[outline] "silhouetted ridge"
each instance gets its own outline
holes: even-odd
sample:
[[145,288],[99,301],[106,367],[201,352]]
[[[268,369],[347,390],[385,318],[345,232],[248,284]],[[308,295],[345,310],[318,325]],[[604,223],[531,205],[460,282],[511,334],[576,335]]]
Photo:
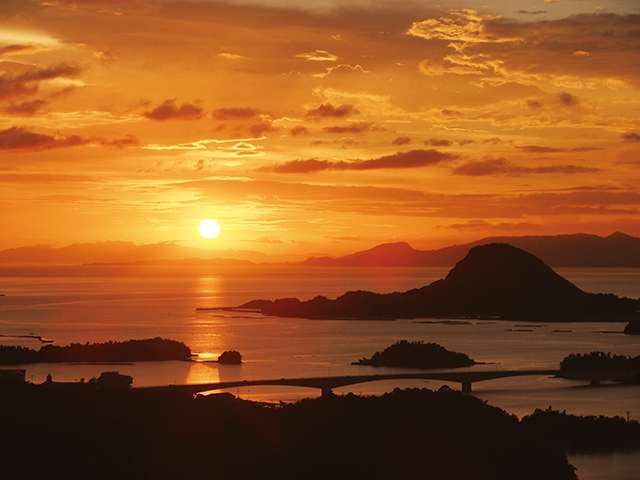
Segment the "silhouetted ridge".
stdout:
[[421,288],[402,293],[378,294],[364,291],[348,292],[334,300],[321,296],[305,302],[293,298],[259,302],[263,313],[277,316],[322,319],[341,318],[366,319],[419,318],[490,317],[519,320],[572,321],[626,321],[638,316],[639,301],[608,294],[593,294],[584,292],[557,274],[537,257],[520,249],[504,243],[475,246],[449,273],[446,278]]
[[563,312],[576,303],[585,301],[588,295],[577,287],[556,273],[542,261],[531,254],[507,244],[497,243],[472,248],[466,257],[456,265],[438,287],[457,316],[525,316],[529,313],[544,313]]

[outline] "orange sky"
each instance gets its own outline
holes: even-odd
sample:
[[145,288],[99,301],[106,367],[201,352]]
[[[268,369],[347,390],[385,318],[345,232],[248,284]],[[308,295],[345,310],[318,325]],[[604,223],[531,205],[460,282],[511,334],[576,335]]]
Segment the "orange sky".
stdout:
[[[347,254],[386,242],[406,240],[415,248],[426,249],[497,235],[538,235],[586,232],[605,236],[617,230],[640,237],[640,8],[636,1],[549,0],[440,2],[218,1],[124,0],[4,0],[0,10],[0,249],[38,244],[64,245],[114,240],[141,243],[176,242],[184,246],[261,251],[266,253]],[[203,217],[219,220],[223,234],[215,240],[200,239],[196,228]]]

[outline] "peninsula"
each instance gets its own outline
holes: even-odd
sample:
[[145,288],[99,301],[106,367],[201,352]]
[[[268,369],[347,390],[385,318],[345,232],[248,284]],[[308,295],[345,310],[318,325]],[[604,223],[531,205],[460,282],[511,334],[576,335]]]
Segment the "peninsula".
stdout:
[[475,247],[442,279],[420,288],[400,293],[379,294],[365,291],[350,291],[332,301],[321,295],[307,301],[291,298],[272,300],[254,300],[238,308],[254,308],[267,315],[316,319],[446,318],[488,318],[508,320],[561,322],[566,321],[629,321],[637,317],[640,303],[637,299],[621,298],[611,294],[595,294],[585,292],[553,271],[550,267],[533,255],[509,244],[495,243]]

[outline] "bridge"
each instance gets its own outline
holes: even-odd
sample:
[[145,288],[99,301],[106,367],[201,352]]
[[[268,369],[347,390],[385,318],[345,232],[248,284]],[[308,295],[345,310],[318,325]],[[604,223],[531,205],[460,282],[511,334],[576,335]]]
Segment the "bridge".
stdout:
[[[414,379],[435,380],[460,383],[463,392],[471,392],[473,383],[508,377],[523,376],[560,376],[560,370],[532,369],[528,370],[476,371],[454,372],[424,372],[389,374],[325,377],[317,377],[262,380],[249,380],[196,384],[147,387],[137,387],[136,390],[153,391],[164,391],[175,390],[194,394],[207,391],[231,389],[240,387],[263,386],[290,386],[321,389],[321,396],[332,395],[332,389],[356,384],[380,381]],[[591,380],[587,377],[583,376],[579,379]]]

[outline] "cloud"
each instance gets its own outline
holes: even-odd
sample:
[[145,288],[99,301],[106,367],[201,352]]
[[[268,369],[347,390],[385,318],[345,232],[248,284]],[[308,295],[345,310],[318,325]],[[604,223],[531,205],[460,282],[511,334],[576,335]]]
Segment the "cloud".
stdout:
[[514,12],[520,14],[532,15],[536,15],[543,14],[547,13],[547,10],[528,11],[526,10],[518,10]]
[[270,171],[278,173],[309,173],[328,170],[353,171],[359,171],[383,169],[397,169],[418,168],[432,166],[458,158],[456,155],[439,152],[436,150],[431,149],[429,150],[413,150],[380,157],[376,159],[366,160],[342,161],[333,162],[333,161],[315,159],[297,160],[262,168],[261,171]]
[[315,50],[314,52],[299,54],[295,56],[298,58],[303,58],[307,60],[314,61],[337,61],[338,57],[326,51],[322,50]]
[[530,145],[528,146],[517,146],[515,147],[527,153],[550,153],[573,152],[585,152],[602,150],[601,148],[593,147],[560,148],[546,147],[540,146]]
[[244,56],[236,54],[228,53],[221,53],[217,56],[231,60],[235,60],[245,58]]
[[141,144],[140,140],[134,135],[128,135],[122,139],[118,139],[110,141],[100,140],[102,141],[98,142],[104,146],[112,147],[120,149],[129,148],[139,147]]
[[0,76],[0,100],[16,98],[37,94],[39,86],[39,82],[61,78],[71,79],[77,77],[83,69],[74,65],[64,63],[51,67],[39,69],[31,69],[16,75],[5,73]]
[[343,118],[361,113],[352,105],[341,105],[336,107],[329,103],[326,104],[322,104],[318,107],[314,109],[309,110],[305,116],[310,117],[317,119],[324,118]]
[[268,122],[261,122],[263,123],[253,125],[249,127],[249,131],[250,131],[253,137],[263,137],[264,133],[271,132],[279,130],[279,128]]
[[15,126],[8,129],[0,130],[0,150],[17,151],[39,151],[88,145],[95,145],[118,148],[125,148],[136,147],[140,145],[139,141],[134,135],[129,135],[123,139],[109,140],[103,138],[97,137],[84,138],[77,135],[73,135],[65,137],[56,137],[32,132],[25,128]]
[[309,133],[307,128],[303,126],[297,126],[290,129],[290,134],[293,136],[307,135]]
[[632,142],[640,142],[640,135],[636,132],[628,132],[630,133],[623,134],[622,137],[625,141]]
[[454,174],[466,176],[480,176],[495,175],[518,176],[530,174],[552,174],[556,173],[565,174],[570,174],[593,173],[600,171],[600,169],[570,165],[556,165],[548,166],[528,167],[518,166],[502,157],[495,159],[489,159],[481,161],[470,162],[458,167],[453,170]]
[[571,107],[579,105],[579,99],[575,96],[566,92],[562,92],[558,97],[559,100],[562,105],[567,107]]
[[223,108],[217,109],[212,112],[212,117],[217,120],[239,120],[250,119],[254,118],[258,116],[258,111],[254,109],[248,108]]
[[409,137],[398,137],[392,141],[392,146],[400,146],[405,145],[411,143],[411,138]]
[[262,235],[252,239],[251,241],[258,243],[273,244],[281,244],[284,242],[280,239],[275,238],[271,238],[267,235]]
[[331,133],[343,134],[348,133],[355,133],[353,134],[361,133],[369,131],[375,131],[379,132],[386,131],[386,128],[377,125],[371,122],[356,122],[343,126],[339,126],[325,127],[322,129],[324,132]]
[[407,32],[410,35],[423,38],[427,40],[440,40],[467,43],[496,43],[515,42],[521,40],[517,37],[511,38],[507,38],[493,35],[487,31],[486,22],[498,18],[488,15],[483,15],[474,10],[468,9],[461,10],[450,10],[448,17],[433,18],[418,22],[414,22]]
[[32,116],[39,112],[40,110],[47,102],[43,100],[38,99],[38,100],[27,101],[16,104],[9,105],[1,110],[8,115],[23,116]]
[[446,147],[451,146],[453,142],[449,141],[450,140],[442,139],[432,138],[428,140],[425,140],[424,144],[429,146],[438,147]]
[[144,112],[142,115],[148,119],[156,121],[177,120],[197,120],[203,117],[203,109],[189,103],[185,102],[178,108],[174,99],[164,101],[164,102],[150,111]]
[[9,55],[14,55],[19,54],[17,55],[28,53],[33,53],[39,50],[39,48],[33,45],[23,45],[14,44],[10,45],[0,47],[0,56]]
[[485,230],[489,229],[496,230],[501,230],[516,231],[522,229],[530,229],[539,227],[539,225],[527,222],[517,223],[502,222],[497,224],[492,224],[483,220],[474,219],[462,224],[451,224],[444,227],[440,226],[435,228],[444,228],[458,230]]
[[8,129],[0,131],[0,150],[36,151],[77,146],[86,144],[89,142],[83,139],[79,136],[73,135],[66,137],[55,137],[47,135],[30,132],[26,128],[14,126]]
[[326,73],[320,73],[311,75],[317,78],[324,78],[330,75],[342,75],[363,74],[370,75],[374,78],[378,78],[372,72],[364,69],[361,65],[357,65],[353,66],[345,64],[341,64],[336,66],[330,67],[326,69]]

